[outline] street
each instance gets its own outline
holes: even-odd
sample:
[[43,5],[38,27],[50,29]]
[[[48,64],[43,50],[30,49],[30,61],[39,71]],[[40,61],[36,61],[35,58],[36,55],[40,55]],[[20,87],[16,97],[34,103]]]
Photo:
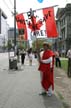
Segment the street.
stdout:
[[8,53],[0,53],[0,72],[4,70],[5,69],[7,69],[9,64],[7,63],[9,62]]
[[55,92],[52,97],[44,96],[39,96],[39,94],[41,91],[40,79],[40,75],[37,69],[38,65],[37,61],[35,58],[33,61],[33,65],[31,66],[29,66],[28,60],[26,57],[25,64],[21,69],[16,71],[14,70],[9,70],[8,67],[8,54],[6,53],[4,54],[0,54],[0,108],[62,108],[62,104],[58,97],[57,96]]

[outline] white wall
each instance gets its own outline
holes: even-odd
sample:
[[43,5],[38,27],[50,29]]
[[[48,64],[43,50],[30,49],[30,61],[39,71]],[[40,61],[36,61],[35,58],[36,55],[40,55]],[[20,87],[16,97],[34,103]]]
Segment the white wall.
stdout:
[[[8,31],[9,27],[7,23],[6,19],[3,18],[3,16],[1,16],[1,34],[3,34],[3,36],[2,41],[4,38],[5,44],[7,44],[8,36]],[[0,38],[0,40],[1,40],[1,39]],[[2,42],[1,41],[1,43],[2,43]]]
[[0,34],[0,46],[2,47],[4,44],[5,38],[4,40],[4,35],[2,34]]

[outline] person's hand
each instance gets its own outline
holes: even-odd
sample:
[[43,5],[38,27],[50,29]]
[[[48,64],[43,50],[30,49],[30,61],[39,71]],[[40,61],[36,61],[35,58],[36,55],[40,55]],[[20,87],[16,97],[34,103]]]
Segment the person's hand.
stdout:
[[42,63],[42,61],[43,60],[39,59],[39,62]]
[[43,63],[41,62],[43,61],[39,60],[40,63]]

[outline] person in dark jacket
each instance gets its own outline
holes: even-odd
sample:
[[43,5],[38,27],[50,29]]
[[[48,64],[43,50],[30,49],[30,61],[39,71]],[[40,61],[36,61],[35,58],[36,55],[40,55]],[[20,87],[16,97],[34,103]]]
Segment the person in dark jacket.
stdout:
[[68,62],[68,72],[67,73],[68,77],[71,77],[71,45],[70,48],[67,52]]
[[61,62],[60,58],[59,53],[58,51],[55,51],[55,63],[56,67],[60,67],[61,69]]
[[21,53],[21,64],[23,65],[24,64],[25,56],[26,55],[25,50],[22,50]]

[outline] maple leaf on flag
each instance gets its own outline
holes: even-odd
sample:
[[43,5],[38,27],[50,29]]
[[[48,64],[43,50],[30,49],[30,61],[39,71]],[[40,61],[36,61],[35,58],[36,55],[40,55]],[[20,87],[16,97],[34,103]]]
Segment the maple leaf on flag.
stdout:
[[38,20],[36,23],[36,17],[34,16],[31,17],[31,23],[29,20],[28,27],[33,31],[40,30],[40,28],[43,24],[42,25],[42,21]]

